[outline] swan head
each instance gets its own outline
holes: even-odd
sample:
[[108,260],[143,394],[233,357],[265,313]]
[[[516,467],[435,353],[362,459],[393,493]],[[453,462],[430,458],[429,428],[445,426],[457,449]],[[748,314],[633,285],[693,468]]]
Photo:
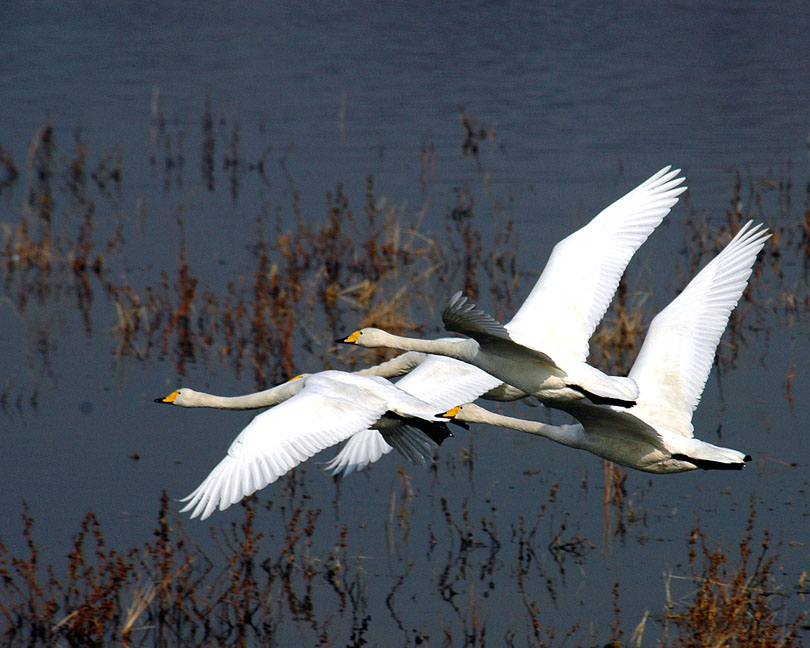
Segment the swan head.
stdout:
[[162,398],[158,398],[153,402],[184,407],[194,406],[198,392],[188,388],[179,388]]
[[442,418],[447,418],[459,422],[478,423],[487,422],[488,411],[472,403],[467,403],[453,408],[437,415]]
[[337,343],[349,344],[369,348],[384,346],[384,342],[391,336],[383,330],[371,327],[367,327],[355,331],[346,337],[337,339]]

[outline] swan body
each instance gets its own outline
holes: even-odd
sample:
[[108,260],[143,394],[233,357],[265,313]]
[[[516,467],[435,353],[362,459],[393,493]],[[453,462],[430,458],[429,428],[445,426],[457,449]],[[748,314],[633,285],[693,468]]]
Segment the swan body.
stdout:
[[[192,518],[201,515],[204,520],[219,506],[220,510],[270,483],[322,449],[349,439],[339,455],[325,466],[336,474],[361,469],[395,448],[411,461],[425,465],[430,462],[439,443],[450,434],[435,414],[457,403],[469,401],[500,385],[500,381],[472,366],[445,358],[412,355],[403,359],[397,358],[359,373],[328,371],[303,375],[268,390],[236,397],[221,397],[183,387],[155,401],[182,407],[209,407],[228,409],[273,408],[256,416],[231,445],[228,454],[197,489],[185,499],[190,502],[182,511],[192,510]],[[395,385],[374,373],[399,373],[410,370],[409,374]]]
[[726,327],[730,314],[745,289],[755,259],[770,234],[761,225],[753,226],[749,221],[720,254],[711,261],[689,284],[683,292],[653,319],[630,375],[638,384],[639,396],[636,405],[630,408],[594,405],[583,401],[569,403],[564,409],[578,419],[578,424],[557,426],[498,415],[470,403],[446,412],[445,416],[468,422],[485,422],[543,436],[562,444],[585,450],[621,465],[652,473],[670,473],[701,469],[741,469],[751,457],[741,452],[701,441],[693,436],[692,416],[705,386],[719,339]]
[[[396,383],[397,387],[431,404],[434,410],[444,410],[458,403],[472,400],[479,396],[492,400],[509,401],[524,398],[527,394],[501,382],[472,365],[445,357],[413,352],[407,352],[377,365],[353,372],[355,375],[394,378],[406,374],[410,374]],[[342,473],[347,475],[356,470],[361,470],[396,448],[409,460],[424,465],[431,461],[437,444],[436,434],[425,433],[427,439],[401,420],[385,414],[372,426],[351,436],[336,457],[329,461],[324,467],[335,475]],[[185,407],[200,407],[239,410],[272,407],[302,390],[304,384],[297,380],[310,374],[305,374],[271,389],[239,396],[223,397],[182,387],[156,402]]]
[[382,346],[451,357],[474,365],[505,383],[554,407],[585,398],[600,404],[633,405],[638,394],[638,387],[631,378],[606,375],[587,363],[588,341],[608,307],[630,258],[668,213],[686,187],[680,186],[685,178],[677,176],[679,171],[666,167],[600,213],[588,224],[556,244],[540,277],[528,297],[509,323],[502,325],[458,293],[450,299],[442,315],[446,329],[469,336],[465,339],[421,340],[396,336],[375,328],[361,329],[338,341],[366,347]]
[[[225,458],[218,464],[198,488],[183,500],[188,502],[181,512],[191,511],[191,517],[208,518],[218,506],[221,510],[275,481],[303,461],[323,450],[373,426],[383,429],[398,428],[396,438],[402,444],[397,448],[416,459],[428,453],[432,457],[432,448],[425,448],[425,437],[417,432],[435,436],[440,440],[450,433],[435,426],[443,420],[435,416],[436,407],[398,388],[385,379],[373,376],[359,376],[339,371],[324,371],[297,379],[266,391],[262,397],[269,401],[279,401],[272,408],[256,416],[232,443]],[[222,406],[222,399],[181,388],[160,401],[181,406]]]

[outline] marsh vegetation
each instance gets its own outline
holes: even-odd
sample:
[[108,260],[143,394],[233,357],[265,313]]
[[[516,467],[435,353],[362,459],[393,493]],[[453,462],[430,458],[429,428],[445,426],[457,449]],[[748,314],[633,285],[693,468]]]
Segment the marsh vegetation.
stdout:
[[[5,522],[0,547],[0,633],[8,645],[287,645],[358,646],[390,639],[403,646],[542,645],[797,646],[806,630],[806,570],[794,555],[784,568],[782,542],[799,542],[800,533],[771,528],[760,519],[761,498],[729,504],[739,514],[723,531],[653,505],[655,486],[606,462],[598,471],[560,476],[538,459],[505,488],[491,475],[512,469],[510,454],[494,467],[491,451],[461,433],[444,444],[421,487],[414,487],[413,467],[381,462],[386,488],[369,488],[376,517],[344,512],[343,490],[369,487],[369,477],[356,474],[315,490],[304,468],[245,501],[236,518],[207,527],[180,519],[168,494],[149,506],[158,513],[148,540],[113,547],[97,515],[77,513],[72,545],[50,550],[68,560],[43,562],[37,521],[23,502],[19,523]],[[150,213],[141,196],[127,187],[130,163],[119,149],[94,151],[82,129],[67,134],[47,122],[33,135],[25,161],[0,148],[0,195],[5,203],[0,242],[4,301],[21,327],[24,364],[9,371],[0,386],[0,405],[10,421],[28,417],[49,406],[42,396],[67,378],[55,369],[66,335],[92,340],[119,373],[142,367],[170,373],[178,381],[201,374],[245,378],[256,390],[319,367],[355,368],[390,356],[384,353],[337,350],[331,340],[350,329],[371,324],[404,334],[440,335],[438,312],[449,293],[461,288],[499,317],[509,316],[534,280],[536,260],[523,255],[510,197],[487,190],[488,167],[499,150],[497,127],[459,112],[457,186],[437,204],[409,205],[382,191],[372,173],[352,185],[321,186],[320,212],[313,212],[286,157],[265,129],[219,115],[210,99],[198,118],[177,122],[165,118],[159,95],[152,101],[149,176],[164,205]],[[810,311],[810,184],[794,187],[788,164],[767,172],[733,169],[725,214],[709,215],[686,195],[675,225],[664,226],[674,249],[666,283],[627,277],[592,343],[592,361],[607,371],[625,373],[638,351],[647,324],[660,305],[718,251],[747,218],[762,220],[774,231],[719,349],[715,371],[722,377],[740,369],[775,328],[806,330]],[[610,553],[642,551],[653,543],[666,543],[645,574],[610,571]],[[781,408],[792,405],[798,362],[773,370]],[[414,166],[420,188],[430,186],[435,160],[433,143],[426,138]],[[258,196],[238,221],[215,213],[220,200],[237,206],[250,191]],[[624,604],[635,578],[651,578],[644,608]],[[500,503],[513,489],[532,494],[530,507]],[[678,534],[661,540],[658,522],[676,518]],[[574,584],[579,609],[565,609]],[[600,554],[609,567],[591,576]],[[771,467],[789,468],[782,459],[765,457]]]

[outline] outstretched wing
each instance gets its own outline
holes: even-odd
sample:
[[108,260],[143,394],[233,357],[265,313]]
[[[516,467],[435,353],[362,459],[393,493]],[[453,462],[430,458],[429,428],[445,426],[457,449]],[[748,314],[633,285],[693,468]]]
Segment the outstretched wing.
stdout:
[[684,177],[676,177],[680,171],[665,167],[642,184],[603,210],[588,224],[556,244],[542,274],[522,306],[505,327],[514,341],[528,347],[548,352],[554,356],[558,352],[570,358],[584,362],[588,355],[588,341],[609,306],[625,268],[636,251],[668,213],[686,187],[681,185]]
[[514,339],[507,328],[479,307],[467,297],[458,290],[448,301],[442,314],[443,322],[447,330],[464,334],[474,339],[481,345],[496,353],[507,355],[513,352],[517,349],[521,349],[523,353],[532,355],[542,362],[553,366],[553,360],[540,348],[528,346]]
[[373,425],[386,410],[385,402],[381,400],[369,402],[364,398],[358,398],[353,401],[339,397],[332,391],[319,384],[308,384],[303,391],[281,404],[256,416],[234,441],[225,457],[214,469],[198,488],[183,500],[189,502],[181,511],[192,511],[191,516],[207,519],[217,507],[221,510],[275,481],[297,465],[321,451]]
[[682,293],[653,319],[637,359],[628,375],[638,384],[640,394],[637,407],[642,410],[645,420],[657,422],[685,436],[692,437],[691,415],[699,402],[708,377],[719,340],[727,325],[730,314],[744,291],[757,255],[770,235],[763,225],[752,226],[750,220],[722,251],[693,278]]

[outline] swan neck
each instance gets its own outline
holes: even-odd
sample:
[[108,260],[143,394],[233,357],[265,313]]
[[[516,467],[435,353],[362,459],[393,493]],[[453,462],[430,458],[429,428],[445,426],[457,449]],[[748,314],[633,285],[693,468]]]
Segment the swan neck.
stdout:
[[399,349],[446,356],[461,360],[468,359],[471,355],[468,348],[470,342],[477,345],[474,340],[461,338],[452,340],[448,339],[442,340],[428,340],[416,338],[412,338],[390,334],[387,333],[388,345]]
[[478,422],[491,424],[538,436],[542,436],[562,444],[572,446],[578,446],[578,438],[583,427],[579,424],[571,425],[552,425],[541,422],[511,417],[481,409],[474,417],[466,418],[461,416],[457,419],[472,422]]
[[270,407],[287,400],[303,388],[304,380],[294,380],[266,390],[245,395],[228,397],[198,392],[195,395],[194,401],[185,406],[189,407],[204,407],[228,410],[246,410]]

